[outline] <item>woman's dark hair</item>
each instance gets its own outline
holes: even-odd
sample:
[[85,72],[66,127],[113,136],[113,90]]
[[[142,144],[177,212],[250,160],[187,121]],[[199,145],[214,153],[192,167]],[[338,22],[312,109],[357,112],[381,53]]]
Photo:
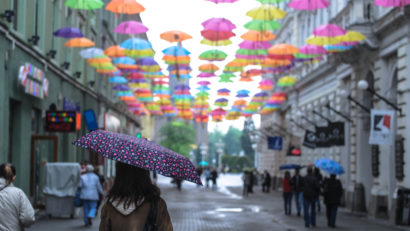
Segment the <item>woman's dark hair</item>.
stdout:
[[285,179],[290,180],[291,176],[289,171],[285,171]]
[[160,189],[155,185],[151,181],[149,173],[147,170],[126,164],[118,162],[116,164],[116,174],[113,187],[112,187],[107,196],[108,201],[112,203],[117,200],[124,203],[124,209],[127,209],[133,202],[137,206],[139,206],[139,202],[144,201],[152,202],[158,200],[160,196]]
[[15,176],[16,176],[16,169],[12,164],[8,163],[3,163],[5,164],[0,165],[0,177],[4,178],[5,179],[7,184],[10,184]]

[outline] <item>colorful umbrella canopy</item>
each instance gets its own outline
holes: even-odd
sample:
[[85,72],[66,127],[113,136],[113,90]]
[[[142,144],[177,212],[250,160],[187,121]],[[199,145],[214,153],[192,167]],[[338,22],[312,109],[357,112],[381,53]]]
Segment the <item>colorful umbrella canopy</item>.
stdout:
[[325,24],[327,25],[322,25],[314,29],[313,34],[314,36],[318,36],[333,37],[345,35],[348,32],[341,27],[335,24]]
[[261,41],[269,41],[275,39],[276,37],[274,34],[269,31],[258,31],[250,30],[241,36],[242,39],[250,41],[256,41],[254,42]]
[[212,2],[216,4],[223,3],[233,3],[239,0],[205,0],[208,1]]
[[334,45],[340,42],[338,38],[337,40],[337,37],[333,37],[319,36],[311,36],[306,39],[306,43],[308,44],[320,46],[330,45]]
[[86,38],[82,37],[83,38],[73,38],[66,42],[64,45],[68,47],[90,47],[96,45],[92,41]]
[[272,56],[275,57],[282,57],[293,56],[294,54],[299,52],[299,49],[292,45],[288,44],[277,44],[275,45],[274,45],[270,48],[269,48],[268,52],[270,56],[268,57],[272,58]]
[[217,92],[217,95],[222,96],[229,96],[230,94],[230,90],[226,88],[221,88],[223,89],[219,89]]
[[286,76],[281,78],[280,78],[277,83],[276,85],[280,87],[287,87],[292,86],[296,83],[297,79],[291,76]]
[[315,166],[329,174],[341,175],[345,173],[344,168],[338,163],[330,159],[324,158],[323,158],[316,160],[314,163]]
[[111,83],[115,83],[119,84],[123,83],[127,83],[129,81],[124,77],[120,76],[117,76],[109,78],[109,82]]
[[104,50],[104,54],[111,57],[121,57],[125,56],[124,50],[126,49],[119,47],[121,46],[115,45],[115,46],[111,46]]
[[166,54],[164,55],[179,56],[187,56],[191,53],[189,51],[181,46],[172,46],[163,50],[162,53]]
[[260,31],[273,31],[281,28],[283,26],[274,20],[252,20],[250,21],[244,25],[245,28],[249,30]]
[[263,79],[259,84],[259,88],[262,90],[269,91],[273,89],[273,85],[274,85],[272,80],[268,79]]
[[120,23],[114,30],[114,32],[121,34],[133,34],[131,35],[141,34],[147,32],[149,29],[141,23],[136,21],[127,21]]
[[138,38],[132,38],[125,41],[120,44],[120,47],[124,48],[128,50],[139,50],[152,49],[152,46],[150,42],[146,40]]
[[204,72],[212,73],[219,70],[219,67],[214,64],[210,63],[208,64],[203,64],[199,66],[199,71]]
[[263,4],[272,4],[270,5],[274,4],[278,4],[284,1],[285,0],[256,0],[259,2]]
[[66,0],[65,4],[64,5],[70,8],[77,9],[89,10],[98,9],[102,7],[103,7],[104,3],[100,0]]
[[113,0],[107,4],[106,9],[106,10],[119,14],[138,14],[146,10],[145,9],[145,8],[135,0]]
[[67,27],[59,29],[52,34],[55,36],[65,38],[79,38],[84,37],[83,33],[78,29],[76,28],[70,27]]
[[341,42],[355,42],[362,41],[366,39],[366,36],[365,36],[359,32],[355,31],[353,31],[349,30],[345,35],[335,37]]
[[160,38],[169,42],[181,42],[185,40],[190,39],[193,37],[184,32],[180,31],[169,31],[162,33],[160,36]]
[[228,55],[224,52],[219,50],[214,49],[216,50],[209,50],[204,52],[200,54],[199,58],[200,60],[217,61],[224,61],[227,56]]
[[379,6],[386,7],[402,7],[408,5],[410,5],[410,0],[374,0],[374,4]]
[[239,45],[240,48],[245,49],[250,49],[254,50],[261,49],[267,49],[272,46],[269,42],[265,41],[257,41],[259,42],[248,41],[244,40],[246,41],[242,41]]
[[202,36],[206,39],[210,41],[220,41],[227,40],[235,35],[233,32],[229,31],[210,30],[209,30],[202,30],[201,33]]
[[327,0],[293,0],[287,5],[290,7],[297,10],[309,10],[311,11],[319,9],[327,8],[330,4],[331,3]]
[[250,17],[255,20],[275,20],[284,18],[286,16],[286,12],[272,5],[263,5],[259,7],[248,11],[246,15]]
[[305,45],[301,47],[300,46],[299,51],[300,53],[308,55],[321,55],[326,54],[326,48],[325,50],[322,46],[312,45]]
[[250,91],[246,90],[239,90],[238,92],[237,90],[237,94],[236,97],[241,98],[249,97],[249,95]]
[[212,18],[203,22],[202,25],[203,26],[205,30],[220,31],[230,31],[236,28],[236,27],[232,22],[227,19],[223,18]]
[[74,142],[74,145],[91,150],[109,159],[141,168],[151,171],[154,171],[162,175],[187,180],[202,185],[202,183],[196,171],[194,166],[189,159],[183,156],[145,139],[142,139],[132,136],[100,130],[96,130],[80,138]]
[[81,50],[79,53],[82,58],[88,59],[93,58],[97,56],[103,55],[104,53],[104,51],[102,49],[98,48],[87,48],[89,49]]

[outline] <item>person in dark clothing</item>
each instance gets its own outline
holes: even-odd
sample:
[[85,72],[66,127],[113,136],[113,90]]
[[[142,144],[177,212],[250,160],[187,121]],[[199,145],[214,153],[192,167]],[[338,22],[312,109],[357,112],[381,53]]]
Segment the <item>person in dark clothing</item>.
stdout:
[[[271,184],[271,177],[268,171],[266,170],[264,170],[263,179],[262,188],[262,192],[264,192],[269,193]],[[289,177],[289,184],[290,182],[290,175]]]
[[316,176],[314,176],[312,168],[308,168],[307,170],[307,174],[308,175],[303,178],[303,198],[304,200],[303,205],[304,211],[305,227],[313,226],[314,228],[316,225],[316,200],[320,193],[320,188],[319,181]]
[[326,212],[328,224],[329,227],[335,227],[336,218],[338,206],[340,205],[340,201],[343,194],[343,188],[341,183],[340,180],[336,179],[336,175],[332,174],[329,178],[324,180],[323,187],[323,191],[324,201],[326,205]]
[[251,177],[249,172],[248,171],[244,171],[244,173],[242,177],[244,185],[243,192],[243,196],[244,196],[248,197],[249,189],[251,182]]
[[282,185],[284,202],[284,206],[285,214],[287,215],[291,215],[291,209],[292,191],[290,182],[291,178],[289,171],[285,171],[285,176],[282,181]]
[[216,170],[217,169],[213,169],[211,172],[212,187],[216,187],[217,185],[217,180],[218,174]]
[[301,211],[303,200],[303,179],[301,175],[300,177],[299,169],[295,169],[295,175],[292,177],[291,182],[292,190],[295,198],[295,202],[297,210],[297,216],[299,216],[301,215]]
[[249,171],[250,183],[250,185],[248,187],[248,193],[253,193],[253,188],[255,181],[255,177],[253,171]]
[[[320,188],[322,188],[323,178],[322,174],[320,172],[319,168],[315,167],[314,170],[314,174],[317,178],[318,179]],[[320,212],[321,210],[320,197],[318,194],[318,196],[315,201],[316,201],[317,211]]]

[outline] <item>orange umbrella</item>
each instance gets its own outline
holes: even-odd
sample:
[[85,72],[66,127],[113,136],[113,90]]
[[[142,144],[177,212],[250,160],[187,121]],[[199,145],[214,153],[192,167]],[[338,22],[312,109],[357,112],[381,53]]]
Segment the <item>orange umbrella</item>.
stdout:
[[117,14],[138,14],[146,10],[145,9],[145,8],[135,0],[112,0],[111,2],[107,4],[106,9],[107,10],[113,12]]
[[169,31],[162,33],[160,36],[161,39],[171,42],[181,42],[188,39],[190,39],[193,37],[188,34],[184,32],[180,31]]
[[117,67],[121,69],[126,69],[130,70],[134,69],[138,69],[138,65],[121,64],[120,64],[116,64]]
[[232,67],[243,67],[248,65],[245,63],[239,62],[235,60],[230,62],[225,66]]
[[242,39],[250,41],[267,41],[275,39],[276,37],[274,34],[268,31],[260,31],[262,32],[256,31],[252,31],[252,30],[245,33],[241,36]]
[[102,74],[110,74],[120,70],[116,69],[118,68],[114,68],[113,70],[97,69],[96,68],[96,72]]
[[214,64],[210,63],[211,64],[204,64],[199,66],[199,70],[202,71],[218,71],[219,69],[219,67]]
[[111,57],[121,57],[125,56],[124,50],[126,49],[119,47],[121,46],[115,45],[117,46],[111,46],[106,49],[105,48],[104,54]]
[[291,61],[286,59],[285,60],[271,59],[265,59],[263,60],[262,61],[261,66],[266,67],[271,67],[286,66],[291,64]]
[[107,57],[102,57],[98,58],[93,58],[87,59],[87,61],[89,64],[96,63],[110,63],[111,61],[111,59]]
[[178,56],[164,55],[162,59],[162,60],[167,61],[172,61],[170,62],[175,61],[181,62],[186,61],[190,61],[190,57],[188,56]]
[[65,46],[70,47],[90,47],[96,45],[92,41],[86,38],[82,37],[83,38],[75,38],[71,39],[64,44]]
[[246,82],[252,82],[253,81],[251,77],[241,77],[239,81]]
[[299,49],[296,47],[292,45],[288,44],[275,44],[277,45],[273,45],[270,49],[269,47],[268,53],[272,55],[292,55],[299,52]]
[[247,105],[247,101],[245,100],[237,100],[235,101],[234,102],[234,106],[246,106]]

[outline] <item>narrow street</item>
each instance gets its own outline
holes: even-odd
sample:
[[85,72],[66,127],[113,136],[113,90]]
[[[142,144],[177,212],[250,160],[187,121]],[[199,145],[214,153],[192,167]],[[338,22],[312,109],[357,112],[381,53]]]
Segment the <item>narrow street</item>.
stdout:
[[[277,192],[272,192],[268,194],[262,194],[259,187],[254,188],[255,193],[246,198],[241,197],[241,181],[239,175],[222,175],[219,179],[220,186],[218,190],[202,187],[198,187],[190,183],[184,183],[181,193],[171,184],[169,178],[160,177],[158,183],[162,190],[162,194],[167,203],[174,227],[175,231],[219,231],[228,230],[245,231],[284,230],[288,231],[295,230],[305,230],[302,217],[293,216],[285,216],[282,207],[282,200],[281,193]],[[81,218],[73,219],[41,219],[32,227],[27,230],[34,231],[41,231],[56,230],[60,231],[77,230],[98,230],[99,219],[95,219],[92,227],[84,227]],[[399,230],[401,229],[388,226],[367,219],[351,215],[342,211],[338,215],[337,226],[336,230],[369,230],[376,231]],[[326,220],[322,205],[322,212],[318,215],[317,226],[314,230],[334,230],[326,227]],[[295,215],[295,209],[293,206],[293,212]]]

